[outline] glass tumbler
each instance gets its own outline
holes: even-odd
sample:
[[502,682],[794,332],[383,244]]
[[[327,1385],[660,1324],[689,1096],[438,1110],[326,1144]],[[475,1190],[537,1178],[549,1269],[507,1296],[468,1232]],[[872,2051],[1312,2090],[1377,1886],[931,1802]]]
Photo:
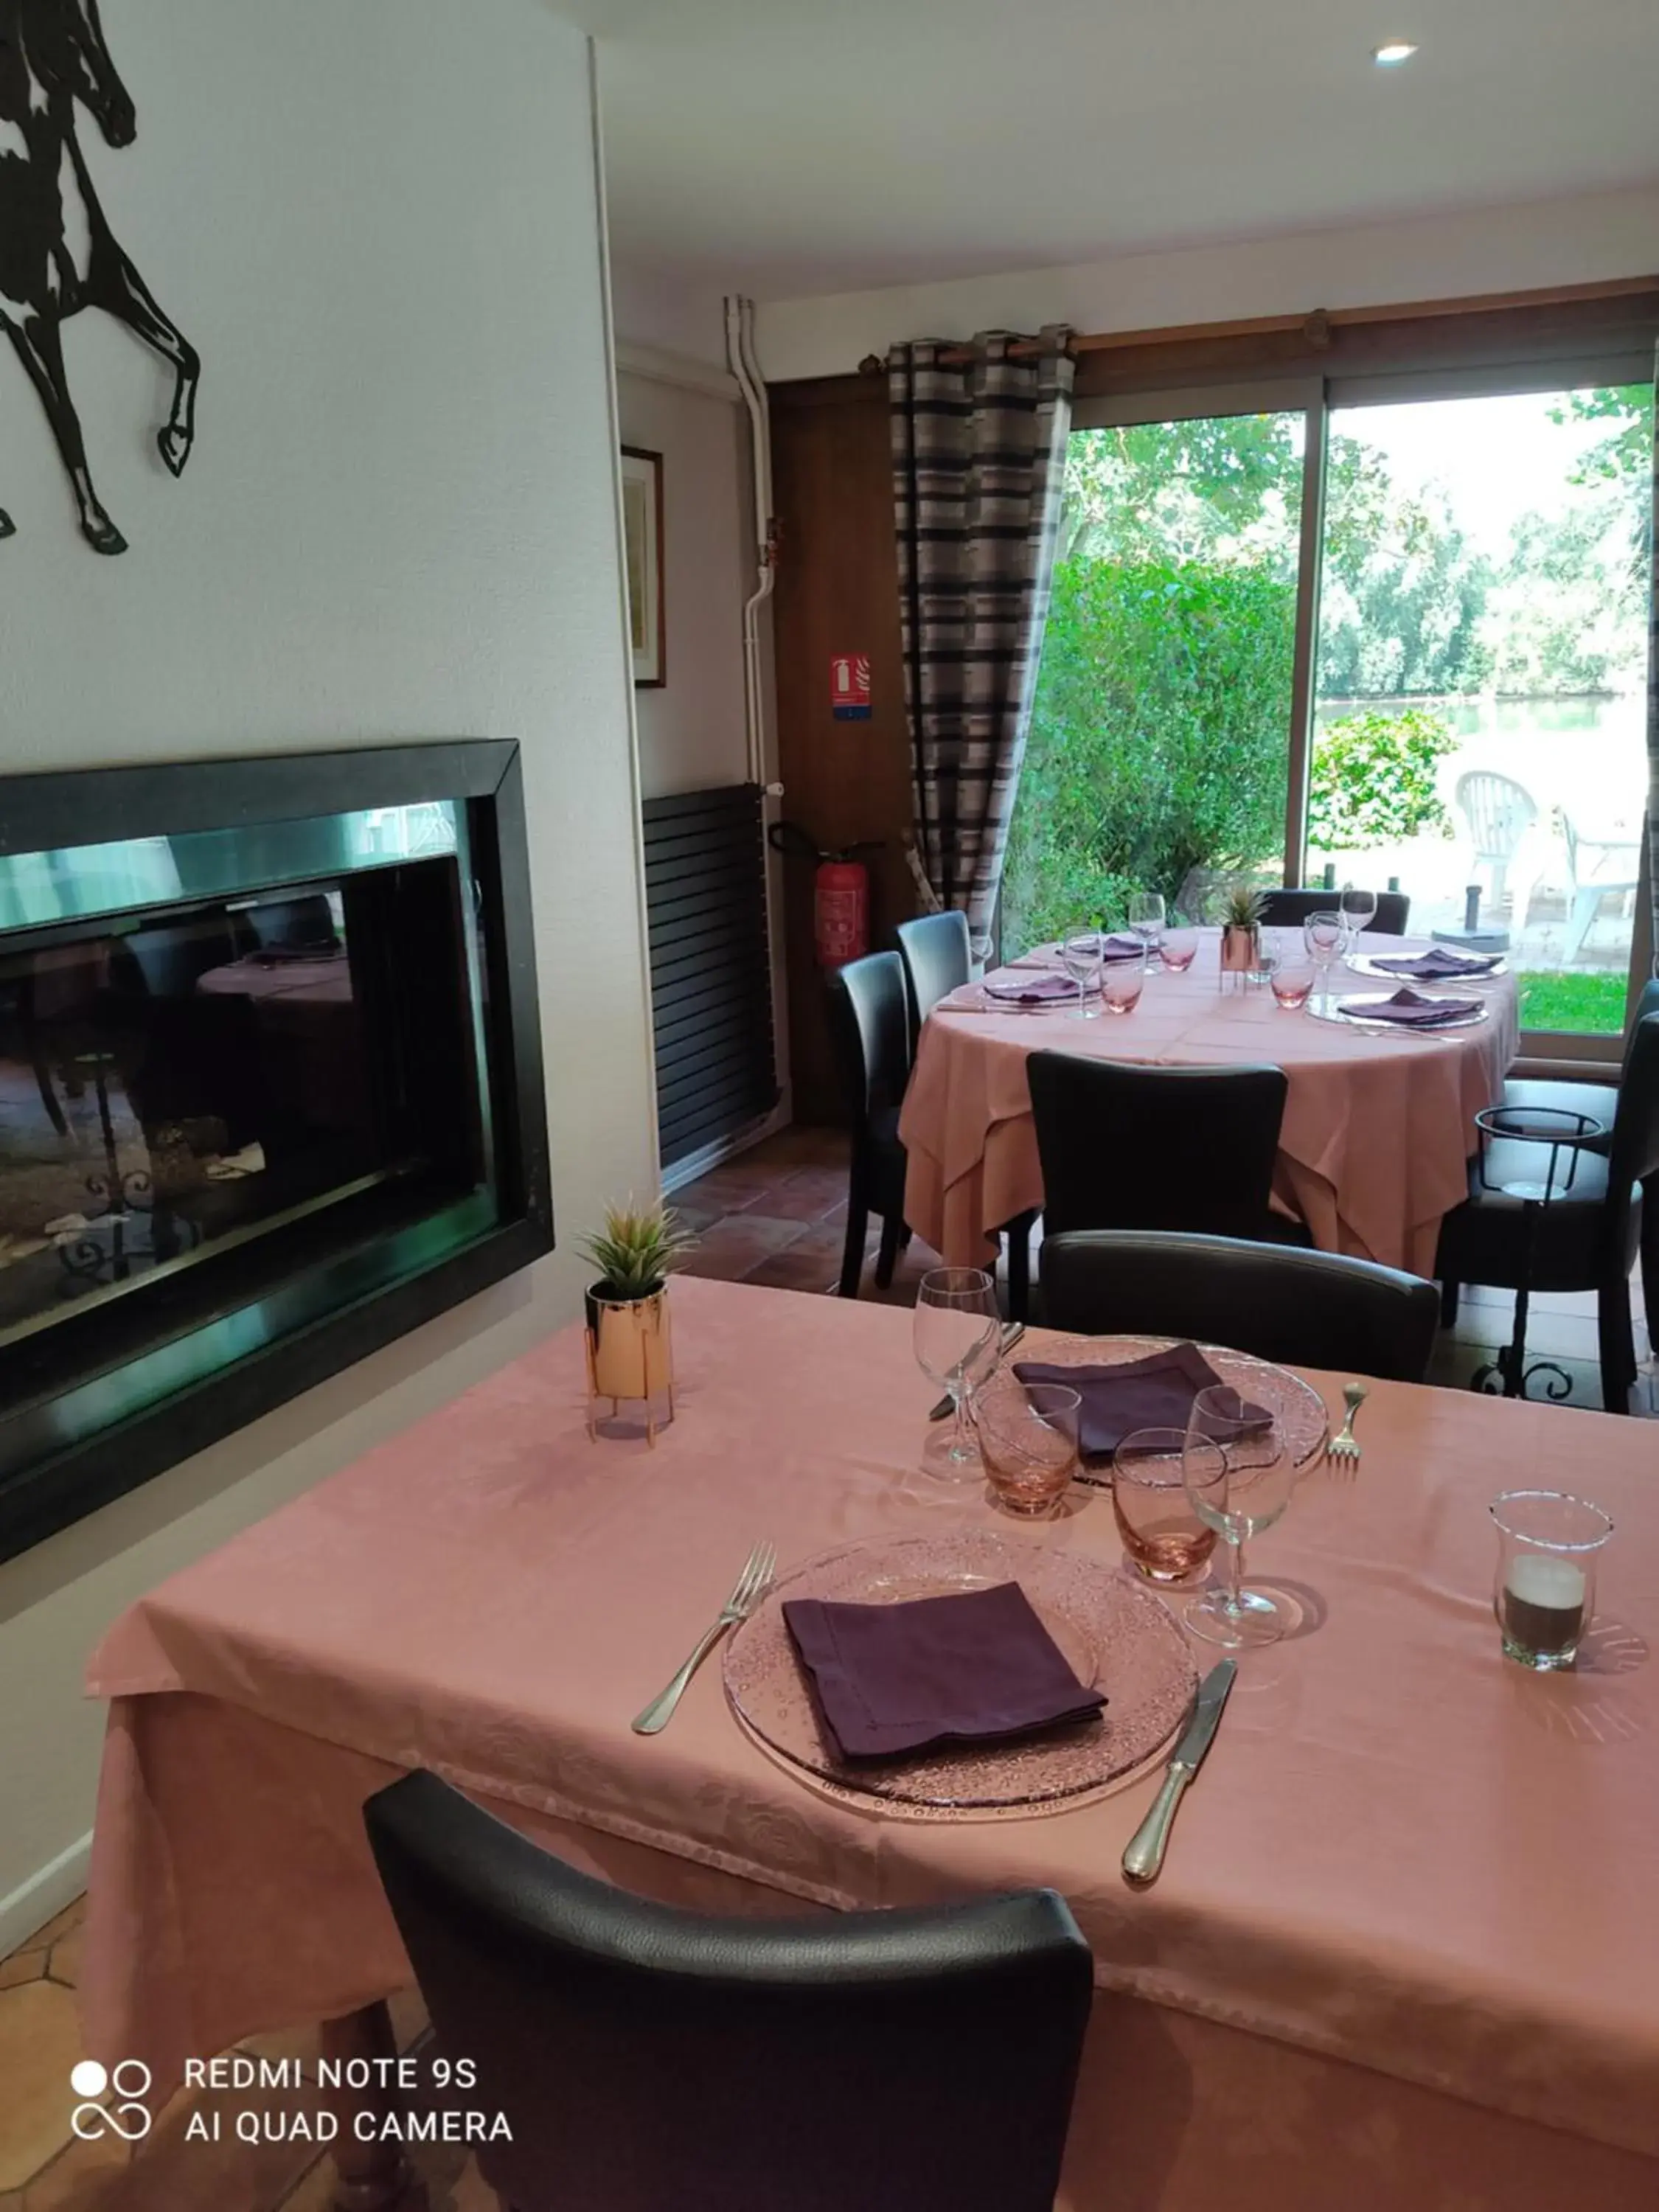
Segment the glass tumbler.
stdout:
[[[1114,1453],[1112,1492],[1114,1515],[1127,1561],[1140,1575],[1158,1584],[1184,1583],[1193,1578],[1209,1559],[1217,1542],[1215,1528],[1204,1522],[1191,1501],[1183,1474],[1184,1430],[1151,1428],[1133,1432],[1121,1442]],[[1218,1462],[1214,1477],[1219,1484],[1222,1472]]]
[[1596,1567],[1614,1525],[1602,1508],[1567,1493],[1533,1490],[1503,1492],[1489,1508],[1499,1540],[1492,1600],[1504,1656],[1537,1672],[1571,1668],[1594,1614]]
[[1068,1491],[1079,1465],[1080,1395],[1073,1388],[1047,1382],[1023,1383],[1012,1370],[1004,1370],[975,1395],[974,1413],[986,1475],[994,1497],[1004,1510],[1020,1517],[1043,1517],[1054,1512]]

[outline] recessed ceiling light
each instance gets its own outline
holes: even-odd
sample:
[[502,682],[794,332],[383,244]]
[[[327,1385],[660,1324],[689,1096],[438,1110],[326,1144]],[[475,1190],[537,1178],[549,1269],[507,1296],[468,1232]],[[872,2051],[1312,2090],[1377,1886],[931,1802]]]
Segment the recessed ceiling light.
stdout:
[[1401,40],[1386,42],[1374,50],[1374,60],[1378,66],[1387,68],[1399,67],[1419,51],[1415,44]]

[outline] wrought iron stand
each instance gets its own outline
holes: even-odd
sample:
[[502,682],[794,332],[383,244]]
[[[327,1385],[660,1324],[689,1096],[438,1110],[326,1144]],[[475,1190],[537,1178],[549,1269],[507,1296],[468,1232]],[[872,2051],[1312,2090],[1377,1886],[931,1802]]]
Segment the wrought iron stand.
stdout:
[[[1547,1359],[1527,1363],[1526,1341],[1530,1294],[1542,1219],[1552,1202],[1571,1190],[1581,1150],[1605,1133],[1605,1126],[1593,1116],[1560,1109],[1494,1108],[1476,1115],[1475,1123],[1480,1135],[1480,1186],[1520,1200],[1523,1218],[1522,1256],[1516,1292],[1511,1341],[1471,1377],[1471,1389],[1522,1399],[1534,1376],[1547,1376],[1543,1395],[1552,1401],[1561,1402],[1571,1395],[1571,1379],[1559,1364]],[[1541,1178],[1492,1179],[1489,1174],[1489,1142],[1494,1139],[1549,1147],[1547,1164]],[[1566,1163],[1564,1175],[1559,1164],[1564,1154]]]

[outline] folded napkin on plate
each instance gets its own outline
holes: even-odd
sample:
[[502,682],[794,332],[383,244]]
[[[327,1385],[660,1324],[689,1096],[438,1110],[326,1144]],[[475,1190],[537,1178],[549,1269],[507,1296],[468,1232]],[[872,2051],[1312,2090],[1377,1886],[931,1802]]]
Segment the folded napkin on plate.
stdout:
[[1481,1000],[1427,996],[1404,986],[1386,1000],[1344,1000],[1339,1002],[1342,1012],[1358,1019],[1381,1021],[1409,1027],[1434,1028],[1480,1012]]
[[1049,970],[1000,975],[987,981],[982,987],[988,997],[1005,1003],[1033,1004],[1077,1000],[1079,986],[1069,975]]
[[1017,1583],[888,1605],[869,1605],[801,1599],[784,1601],[782,1615],[816,1693],[818,1710],[836,1747],[848,1759],[893,1756],[943,1741],[1001,1739],[1097,1714],[1107,1699],[1080,1683]]
[[1103,941],[1103,957],[1109,962],[1138,957],[1145,948],[1146,941],[1136,935],[1119,933],[1105,938]]
[[1373,956],[1370,965],[1387,973],[1428,980],[1482,975],[1491,973],[1498,965],[1501,955],[1466,955],[1437,945],[1423,954],[1413,956]]
[[[1085,1460],[1108,1459],[1124,1438],[1141,1428],[1185,1429],[1196,1394],[1222,1382],[1195,1346],[1187,1342],[1133,1361],[1108,1365],[1073,1365],[1016,1362],[1012,1370],[1022,1383],[1060,1383],[1077,1391],[1080,1400],[1080,1445]],[[1271,1413],[1235,1395],[1238,1423],[1230,1436],[1242,1436],[1271,1420]],[[1231,1437],[1223,1433],[1216,1440],[1226,1443]]]

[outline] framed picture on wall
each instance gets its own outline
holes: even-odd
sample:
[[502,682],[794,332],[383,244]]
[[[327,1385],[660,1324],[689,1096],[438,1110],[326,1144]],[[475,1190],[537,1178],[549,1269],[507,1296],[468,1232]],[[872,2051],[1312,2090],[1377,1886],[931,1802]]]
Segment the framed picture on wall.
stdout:
[[621,450],[625,567],[629,613],[635,685],[656,688],[665,684],[665,647],[663,545],[663,460],[660,453],[625,446]]

